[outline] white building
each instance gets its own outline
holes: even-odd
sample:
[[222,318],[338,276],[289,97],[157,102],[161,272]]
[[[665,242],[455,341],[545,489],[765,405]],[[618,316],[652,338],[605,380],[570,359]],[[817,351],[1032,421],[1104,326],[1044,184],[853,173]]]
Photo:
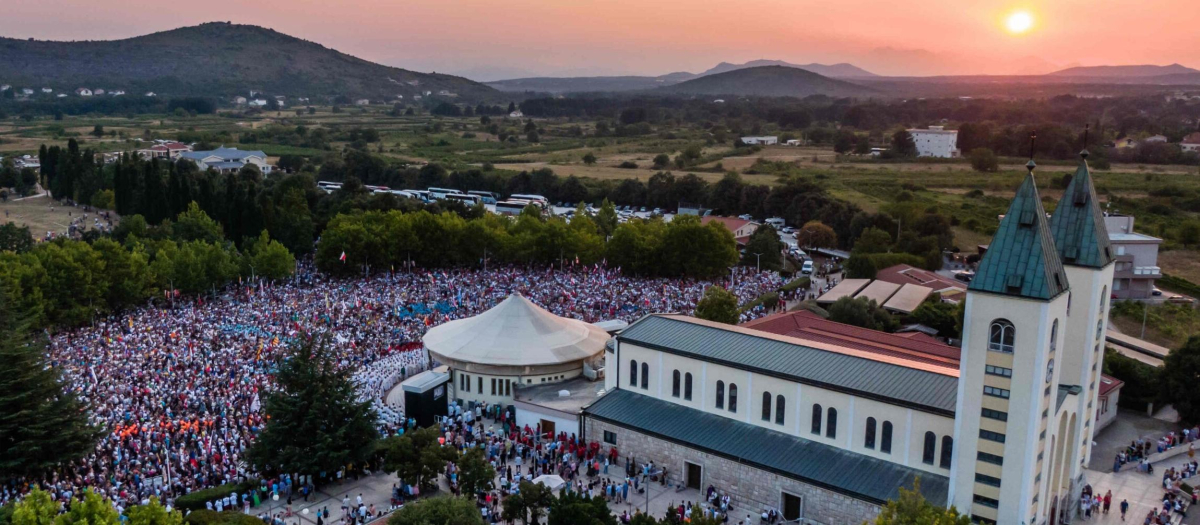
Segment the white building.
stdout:
[[509,116],[511,118],[523,118],[524,116],[523,112],[518,109],[510,113]]
[[235,96],[232,101],[234,104],[239,105],[245,105],[247,102],[247,98],[242,96]]
[[48,87],[45,87],[41,88],[42,93],[46,93],[48,94],[53,92],[53,89]]
[[111,92],[110,93],[111,96],[123,96],[127,93],[123,90],[115,90]]
[[1091,459],[1091,438],[1104,410],[1098,406],[1109,290],[1115,264],[1088,167],[1082,160],[1052,217],[1047,219],[1031,172],[1022,183],[967,289],[962,349],[907,350],[901,343],[855,330],[849,342],[820,334],[816,337],[719,324],[679,315],[650,314],[620,333],[606,356],[605,395],[584,410],[584,439],[666,469],[669,481],[701,490],[712,485],[740,509],[780,508],[784,519],[843,524],[872,521],[882,505],[920,477],[920,491],[930,502],[955,507],[979,524],[1062,524],[1062,516],[1075,516],[1082,488],[1089,483],[1083,466]]
[[958,130],[945,130],[943,126],[929,126],[929,129],[908,129],[909,133],[912,137],[917,148],[918,156],[923,157],[950,158],[960,156],[957,147]]
[[369,105],[370,103],[369,99],[356,99],[354,103],[355,105],[364,106]]
[[742,143],[749,145],[774,145],[778,143],[778,136],[747,136],[741,138]]
[[243,167],[248,164],[256,165],[263,174],[269,174],[273,168],[267,163],[267,155],[261,151],[250,151],[222,147],[215,150],[205,151],[183,151],[178,154],[179,158],[194,161],[201,170],[214,169],[223,173],[237,172]]
[[31,88],[23,88],[22,90],[22,94],[28,96],[33,95],[35,91]]
[[101,88],[98,88],[93,90],[93,94],[97,96],[106,94],[106,90]]
[[1184,137],[1180,143],[1181,149],[1185,152],[1196,152],[1200,153],[1200,132],[1194,132]]
[[157,97],[157,94],[154,92],[148,92],[143,96],[148,97]]
[[75,92],[78,96],[89,97],[93,95],[93,91],[87,88],[78,88]]

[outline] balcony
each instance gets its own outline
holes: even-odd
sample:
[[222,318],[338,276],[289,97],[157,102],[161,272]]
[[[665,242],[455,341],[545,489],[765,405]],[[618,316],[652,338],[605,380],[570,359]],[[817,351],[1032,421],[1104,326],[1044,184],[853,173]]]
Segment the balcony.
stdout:
[[1133,279],[1157,279],[1162,277],[1161,268],[1156,266],[1143,266],[1139,267],[1133,267],[1116,271],[1114,273],[1114,278]]

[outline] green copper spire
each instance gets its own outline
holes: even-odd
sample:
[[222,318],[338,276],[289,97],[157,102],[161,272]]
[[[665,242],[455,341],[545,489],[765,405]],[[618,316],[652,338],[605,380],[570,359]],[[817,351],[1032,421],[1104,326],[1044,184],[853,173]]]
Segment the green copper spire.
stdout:
[[1095,268],[1102,268],[1112,262],[1111,248],[1102,213],[1086,160],[1089,153],[1084,150],[1075,173],[1057,206],[1050,221],[1050,226],[1062,262],[1068,265]]
[[1029,173],[1021,185],[979,265],[975,276],[969,286],[969,290],[1044,300],[1052,299],[1068,289],[1068,282],[1033,178],[1033,169],[1036,165],[1031,160],[1028,166]]

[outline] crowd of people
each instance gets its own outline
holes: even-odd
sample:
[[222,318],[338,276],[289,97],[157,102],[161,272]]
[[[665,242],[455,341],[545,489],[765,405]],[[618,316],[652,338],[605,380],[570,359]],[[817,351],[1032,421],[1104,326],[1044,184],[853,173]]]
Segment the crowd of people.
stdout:
[[[388,273],[358,280],[334,280],[303,267],[289,282],[254,286],[241,284],[216,297],[187,298],[114,316],[92,326],[54,335],[47,350],[52,365],[62,369],[71,387],[90,407],[92,421],[104,431],[93,453],[41,480],[22,480],[0,487],[0,503],[14,499],[36,481],[59,501],[66,501],[85,487],[94,488],[120,505],[139,502],[153,495],[163,499],[251,477],[241,457],[264,423],[260,395],[269,388],[276,357],[302,333],[328,336],[336,355],[381,415],[380,430],[384,434],[405,424],[403,412],[383,401],[386,394],[398,381],[431,365],[419,341],[428,328],[446,321],[480,314],[512,293],[520,293],[558,315],[593,322],[612,319],[631,321],[652,312],[692,313],[710,282],[687,279],[640,279],[600,266],[561,270],[507,267],[487,270],[455,270]],[[783,284],[778,274],[737,268],[721,282],[744,303]],[[762,309],[746,313],[747,320],[768,313]],[[570,464],[579,457],[559,455]]]

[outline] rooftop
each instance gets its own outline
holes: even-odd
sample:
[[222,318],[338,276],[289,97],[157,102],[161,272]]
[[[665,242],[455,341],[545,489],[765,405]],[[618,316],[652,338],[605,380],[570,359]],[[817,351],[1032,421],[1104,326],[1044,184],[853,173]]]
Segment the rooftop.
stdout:
[[1123,381],[1111,376],[1101,374],[1100,383],[1098,390],[1098,396],[1106,396],[1114,390],[1118,389],[1124,384]]
[[1058,204],[1050,221],[1050,227],[1061,261],[1069,265],[1093,268],[1102,268],[1112,262],[1110,239],[1094,188],[1085,153],[1082,154],[1076,171]]
[[819,297],[817,301],[821,303],[832,303],[843,297],[853,297],[865,288],[871,281],[870,279],[844,279],[827,292]]
[[1151,236],[1137,233],[1112,233],[1110,232],[1108,237],[1110,242],[1116,242],[1120,243],[1129,242],[1159,243],[1163,242],[1161,238]]
[[709,216],[701,217],[701,223],[706,225],[714,221],[723,224],[730,232],[734,232],[746,225],[755,222],[748,220],[742,219],[735,217]]
[[956,408],[958,375],[957,366],[889,354],[872,349],[861,349],[808,339],[786,336],[752,328],[722,324],[679,315],[652,314],[642,318],[616,337],[620,344],[631,344],[776,377],[924,411],[950,416]]
[[[514,400],[551,409],[574,414],[579,412],[582,408],[596,401],[604,385],[603,381],[592,381],[585,377],[580,376],[567,381],[555,383],[524,386],[519,386],[514,393]],[[560,392],[564,390],[568,392],[568,396],[561,396]]]
[[969,285],[970,290],[1041,300],[1049,300],[1068,290],[1069,286],[1062,265],[1034,180],[1031,160],[1030,171],[1018,190],[978,266],[975,277]]
[[901,264],[879,270],[875,279],[900,284],[916,284],[928,287],[939,292],[950,289],[965,291],[967,284],[948,277],[941,276],[937,273],[905,264]]
[[929,501],[946,501],[949,488],[948,478],[784,433],[624,390],[615,390],[584,410],[588,417],[604,421],[658,438],[746,464],[843,494],[880,504],[898,498],[900,488],[909,488],[920,477],[920,491]]

